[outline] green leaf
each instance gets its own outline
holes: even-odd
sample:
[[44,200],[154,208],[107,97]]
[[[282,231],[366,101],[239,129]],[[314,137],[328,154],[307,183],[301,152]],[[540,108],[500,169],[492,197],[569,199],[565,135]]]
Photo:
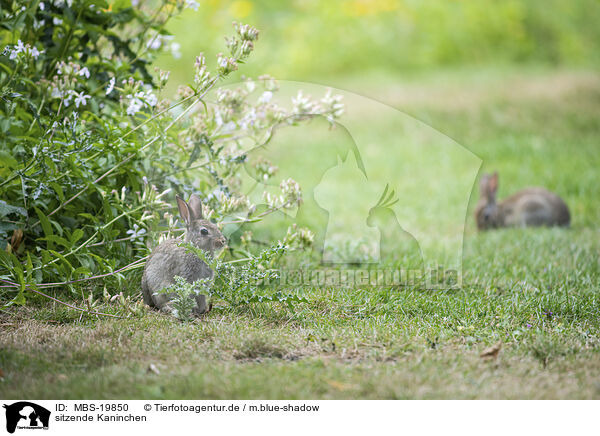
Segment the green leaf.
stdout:
[[22,266],[17,257],[11,253],[9,253],[3,250],[0,250],[0,265],[3,265],[5,269],[9,271],[14,273],[20,269],[22,274]]
[[2,200],[0,200],[0,216],[6,216],[12,213],[16,213],[21,215],[26,216],[26,211],[23,207],[13,206]]
[[71,235],[70,240],[71,244],[74,245],[82,238],[84,234],[83,230],[79,229],[75,229]]
[[22,306],[26,304],[26,298],[24,292],[25,291],[20,290],[19,291],[15,297],[8,303],[4,306],[18,305]]
[[27,281],[31,281],[31,278],[33,270],[33,265],[31,257],[30,252],[27,252],[26,273],[27,271],[26,278],[27,276]]
[[102,202],[103,200],[103,208],[104,218],[106,222],[107,222],[111,221],[114,217],[113,211],[109,201],[107,197],[103,197]]
[[52,226],[49,219],[46,216],[38,207],[34,207],[35,212],[38,216],[41,225],[45,235],[50,236],[54,234],[53,231]]
[[194,147],[187,162],[186,167],[188,168],[196,161],[199,156],[200,152],[200,144],[195,142]]
[[67,249],[71,248],[72,246],[71,242],[64,238],[56,235],[51,235],[44,237],[36,239],[39,241],[44,241],[57,243],[59,245]]
[[13,169],[18,168],[19,164],[17,160],[9,153],[7,151],[1,150],[0,153],[0,162],[2,162],[6,167],[11,168]]
[[91,271],[87,268],[83,266],[76,268],[72,273],[72,277],[83,276],[91,275]]
[[70,262],[66,259],[67,258],[60,253],[59,253],[53,250],[48,250],[51,254],[63,261],[63,263],[69,267],[69,269],[70,273],[73,269],[73,267]]
[[89,213],[79,213],[78,216],[85,218],[95,223],[98,223],[99,221],[97,217]]
[[49,184],[54,190],[58,196],[60,202],[63,203],[64,203],[65,200],[64,193],[62,186],[56,182],[50,182]]

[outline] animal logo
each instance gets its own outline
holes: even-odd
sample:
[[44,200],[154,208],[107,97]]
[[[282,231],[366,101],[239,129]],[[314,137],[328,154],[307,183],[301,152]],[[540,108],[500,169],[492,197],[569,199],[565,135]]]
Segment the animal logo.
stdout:
[[48,429],[50,416],[51,412],[43,407],[31,402],[22,401],[8,405],[4,404],[3,406],[6,410],[6,428],[9,433],[14,433],[17,428],[34,429]]
[[[481,159],[449,137],[409,115],[375,100],[335,88],[335,93],[343,97],[345,116],[334,122],[318,114],[302,113],[307,122],[294,129],[273,129],[265,138],[262,145],[247,151],[244,171],[239,184],[240,190],[255,207],[245,223],[233,216],[223,228],[223,234],[235,242],[248,231],[252,231],[252,241],[260,246],[264,241],[284,238],[289,226],[307,227],[313,234],[311,256],[319,258],[323,267],[347,265],[348,269],[363,265],[424,271],[455,271],[458,277],[462,276],[462,255],[467,211],[474,184],[482,163]],[[302,189],[302,202],[288,209],[267,213],[272,207],[264,201],[264,191],[272,198],[281,194],[279,173],[294,180]],[[299,82],[278,81],[279,90],[272,103],[289,108],[288,96],[297,95]],[[386,207],[375,204],[389,182],[387,197],[393,188],[398,201]],[[321,85],[302,83],[301,87],[306,94],[319,95],[325,90]],[[304,258],[298,254],[298,259],[288,262],[288,267],[302,267]]]
[[[247,230],[251,230],[258,241],[283,237],[288,227],[296,223],[302,227],[307,226],[314,234],[312,250],[327,259],[325,244],[330,238],[332,222],[337,218],[337,210],[333,210],[339,203],[320,198],[318,190],[322,190],[323,179],[328,172],[337,170],[345,161],[352,162],[352,173],[349,181],[353,183],[367,179],[365,166],[360,152],[352,138],[343,125],[329,122],[324,116],[313,115],[309,124],[303,126],[307,140],[303,142],[302,147],[291,147],[289,143],[297,140],[294,132],[280,132],[266,144],[252,149],[247,154],[249,162],[259,162],[258,165],[246,163],[244,179],[240,184],[248,189],[241,189],[256,206],[252,216],[258,216],[270,209],[264,204],[263,190],[274,196],[280,194],[279,185],[281,181],[280,173],[299,183],[302,189],[302,202],[295,209],[281,210],[271,214],[260,221],[236,226],[229,226],[224,229],[224,233],[229,239],[236,240]],[[274,176],[266,179],[261,171],[266,162],[273,162]],[[350,196],[351,192],[341,193],[338,186],[337,198],[343,195]],[[348,233],[351,228],[346,228],[343,233]],[[351,211],[345,211],[353,215],[359,215]],[[305,171],[308,165],[312,171]]]
[[421,250],[416,238],[402,228],[392,207],[398,203],[399,199],[395,197],[395,191],[389,188],[389,184],[386,184],[385,188],[377,203],[370,209],[366,224],[370,227],[377,227],[380,234],[379,246],[380,254],[380,261],[399,259],[405,259],[410,263],[412,267],[423,267],[423,259]]

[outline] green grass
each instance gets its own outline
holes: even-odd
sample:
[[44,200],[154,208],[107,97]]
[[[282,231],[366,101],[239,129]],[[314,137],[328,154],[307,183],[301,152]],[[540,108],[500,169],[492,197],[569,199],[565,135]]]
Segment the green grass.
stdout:
[[[424,121],[474,152],[483,160],[483,169],[500,171],[500,197],[529,184],[541,184],[560,193],[570,206],[574,220],[571,229],[516,229],[477,234],[471,214],[477,194],[470,199],[464,242],[462,289],[445,290],[366,288],[345,289],[305,288],[307,303],[297,304],[293,310],[279,304],[233,309],[218,307],[203,318],[187,324],[144,308],[141,315],[126,319],[93,318],[47,303],[1,312],[0,367],[4,375],[0,385],[1,398],[394,398],[600,398],[600,187],[598,183],[600,124],[600,78],[597,73],[541,70],[478,74],[471,72],[431,75],[404,85],[388,85],[393,79],[347,80],[346,87],[377,98]],[[486,361],[479,357],[482,350],[501,341],[503,345],[497,360]],[[100,310],[123,313],[117,302],[102,305]],[[148,370],[152,363],[160,373]]]

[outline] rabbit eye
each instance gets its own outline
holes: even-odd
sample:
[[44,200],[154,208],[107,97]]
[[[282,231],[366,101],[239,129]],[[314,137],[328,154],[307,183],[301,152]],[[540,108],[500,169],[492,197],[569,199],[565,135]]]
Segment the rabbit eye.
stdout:
[[200,231],[202,235],[208,235],[209,233],[208,229],[203,227]]

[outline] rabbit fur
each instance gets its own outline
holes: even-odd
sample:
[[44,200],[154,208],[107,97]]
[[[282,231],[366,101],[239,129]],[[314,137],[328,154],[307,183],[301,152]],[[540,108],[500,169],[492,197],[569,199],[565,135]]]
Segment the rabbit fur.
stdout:
[[[175,295],[157,292],[175,283],[174,277],[179,276],[191,283],[199,279],[212,278],[213,272],[206,263],[184,247],[179,245],[182,241],[178,239],[168,239],[159,244],[153,251],[147,261],[144,270],[141,283],[144,302],[150,306],[165,312],[172,312],[172,308],[169,303]],[[176,199],[180,215],[184,221],[186,226],[184,241],[192,244],[211,255],[226,245],[226,240],[216,225],[208,220],[203,219],[202,204],[200,200],[196,195],[192,195],[188,203],[177,195]],[[195,295],[196,304],[194,313],[198,315],[209,311],[205,295]]]
[[542,187],[532,187],[521,190],[499,202],[495,201],[498,185],[498,173],[491,174],[484,174],[480,181],[480,197],[475,210],[476,223],[479,230],[484,230],[501,227],[559,226],[570,226],[570,214],[566,203],[557,195]]

